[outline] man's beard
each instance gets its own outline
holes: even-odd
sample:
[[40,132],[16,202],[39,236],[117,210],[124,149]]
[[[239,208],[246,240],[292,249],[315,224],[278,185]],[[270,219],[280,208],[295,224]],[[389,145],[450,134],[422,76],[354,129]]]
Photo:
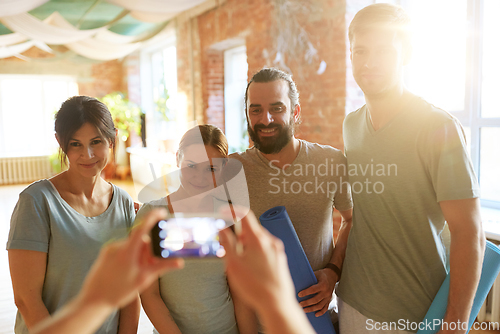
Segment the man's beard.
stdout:
[[[250,137],[253,142],[255,147],[260,151],[265,154],[272,154],[280,152],[291,140],[293,136],[294,132],[293,125],[289,124],[283,126],[278,124],[272,123],[267,126],[260,124],[255,125],[254,129],[251,128],[250,124],[247,123],[247,129]],[[258,134],[259,129],[270,129],[273,128],[277,128],[278,132],[277,137],[264,137],[261,139]]]

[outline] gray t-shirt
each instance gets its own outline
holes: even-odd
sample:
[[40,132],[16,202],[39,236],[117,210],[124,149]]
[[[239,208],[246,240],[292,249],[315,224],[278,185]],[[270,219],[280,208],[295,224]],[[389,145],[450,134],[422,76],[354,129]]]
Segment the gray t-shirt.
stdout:
[[257,218],[267,210],[276,206],[285,206],[289,216],[311,266],[314,271],[324,268],[331,258],[333,251],[333,208],[342,211],[352,208],[351,194],[346,174],[347,170],[346,159],[341,151],[330,146],[300,140],[300,150],[295,160],[288,167],[283,170],[273,165],[254,146],[242,153],[236,153],[229,156],[242,162],[247,182],[250,201],[250,207],[254,212]]
[[[200,259],[186,258],[185,265],[183,269],[165,273],[159,279],[160,294],[171,315],[179,329],[184,334],[210,333],[217,334],[239,334],[235,318],[234,307],[225,272],[224,262],[220,259]],[[170,211],[164,197],[147,203],[142,206],[137,215],[138,220],[154,208],[162,207]],[[214,198],[214,205],[215,209],[224,203]]]
[[446,112],[431,105],[419,97],[414,97],[406,110],[401,111],[395,118],[377,131],[373,129],[366,106],[348,115],[344,122],[344,141],[354,202],[353,225],[349,236],[342,276],[337,292],[343,300],[364,315],[377,321],[402,321],[421,322],[446,275],[449,236],[439,201],[479,197],[479,189],[473,167],[467,153],[462,127],[455,118]]
[[[11,226],[6,249],[22,249],[48,253],[45,279],[42,292],[42,299],[50,314],[54,313],[75,296],[79,292],[88,271],[97,257],[102,246],[110,241],[126,237],[134,219],[134,213],[133,200],[125,191],[113,185],[113,196],[110,204],[104,213],[95,217],[86,217],[76,211],[62,198],[49,180],[41,180],[32,184],[21,193],[11,218]],[[117,333],[119,314],[117,310],[106,321],[96,333],[103,334]],[[29,334],[19,311],[16,318],[15,334]]]

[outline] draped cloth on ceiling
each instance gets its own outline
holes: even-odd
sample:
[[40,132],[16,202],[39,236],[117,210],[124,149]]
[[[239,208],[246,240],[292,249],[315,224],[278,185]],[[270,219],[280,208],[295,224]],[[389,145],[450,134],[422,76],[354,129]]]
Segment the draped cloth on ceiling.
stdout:
[[139,1],[135,0],[107,0],[107,2],[117,5],[130,10],[133,17],[144,22],[161,22],[169,19],[186,10],[194,7],[204,2],[206,0],[171,0],[167,1],[161,0],[143,0]]
[[92,59],[104,61],[121,58],[140,48],[142,43],[163,31],[168,20],[176,16],[181,12],[194,7],[207,0],[121,0],[105,0],[109,3],[120,6],[128,10],[133,17],[144,22],[165,22],[158,29],[135,36],[128,36],[115,33],[108,30],[108,25],[99,28],[82,30],[75,27],[61,16],[57,11],[42,21],[27,12],[31,10],[49,1],[50,0],[1,0],[0,5],[0,22],[10,29],[14,33],[0,35],[0,58],[16,56],[33,46],[39,47],[43,50],[50,52],[50,45],[63,45],[79,55]]
[[[51,45],[62,45],[74,42],[88,38],[94,35],[101,30],[106,29],[106,27],[95,29],[83,30],[63,28],[52,22],[57,12],[53,12],[46,20],[42,21],[27,13],[24,13],[13,16],[4,17],[0,18],[0,21],[11,30],[21,34],[33,40],[39,40]],[[59,19],[65,20],[59,15]]]
[[11,16],[21,14],[29,11],[36,8],[49,1],[50,0],[2,0],[0,3],[0,16]]
[[12,56],[24,52],[34,46],[38,47],[38,48],[47,52],[51,52],[52,51],[48,46],[41,42],[37,41],[29,41],[22,43],[11,46],[9,48],[0,46],[0,58],[4,58]]

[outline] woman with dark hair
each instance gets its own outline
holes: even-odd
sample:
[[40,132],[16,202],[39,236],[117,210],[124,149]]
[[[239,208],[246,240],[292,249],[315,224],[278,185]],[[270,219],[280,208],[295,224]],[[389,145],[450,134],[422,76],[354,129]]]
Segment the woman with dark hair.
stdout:
[[[230,293],[222,261],[201,259],[186,261],[184,270],[164,274],[141,294],[141,301],[144,309],[155,328],[154,333],[183,334],[212,333],[223,334],[236,334],[245,332],[245,320],[240,310],[244,310]],[[212,125],[201,125],[188,130],[181,139],[177,153],[177,165],[180,169],[180,186],[176,191],[165,197],[145,204],[139,211],[137,216],[138,220],[155,207],[166,208],[171,216],[180,213],[204,213],[215,212],[221,207],[228,207],[228,201],[217,198],[212,191],[220,184],[219,180],[228,155],[228,146],[226,138],[220,129]]]
[[[34,182],[21,193],[11,219],[11,226],[7,245],[15,302],[18,308],[15,329],[15,334],[25,334],[43,319],[49,317],[77,294],[81,287],[87,273],[103,245],[111,240],[126,237],[135,217],[133,200],[126,192],[101,178],[101,173],[108,161],[109,152],[115,147],[116,132],[109,109],[101,102],[88,96],[75,96],[65,101],[55,116],[55,133],[60,147],[61,163],[67,164],[68,169],[51,178]],[[113,313],[96,333],[111,334],[136,333],[140,307],[138,300]]]

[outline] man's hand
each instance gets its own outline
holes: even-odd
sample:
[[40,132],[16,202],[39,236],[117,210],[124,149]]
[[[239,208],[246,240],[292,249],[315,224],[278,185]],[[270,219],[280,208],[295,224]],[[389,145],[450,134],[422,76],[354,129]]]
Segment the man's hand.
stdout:
[[333,295],[333,291],[338,280],[339,279],[336,273],[329,269],[326,268],[315,271],[315,275],[318,281],[318,283],[308,288],[303,290],[298,293],[298,297],[305,297],[309,295],[315,295],[299,303],[302,308],[303,306],[305,313],[316,312],[315,316],[318,317],[324,314],[328,311],[328,307]]
[[134,210],[136,215],[138,211],[140,209],[142,205],[136,202],[134,202]]

